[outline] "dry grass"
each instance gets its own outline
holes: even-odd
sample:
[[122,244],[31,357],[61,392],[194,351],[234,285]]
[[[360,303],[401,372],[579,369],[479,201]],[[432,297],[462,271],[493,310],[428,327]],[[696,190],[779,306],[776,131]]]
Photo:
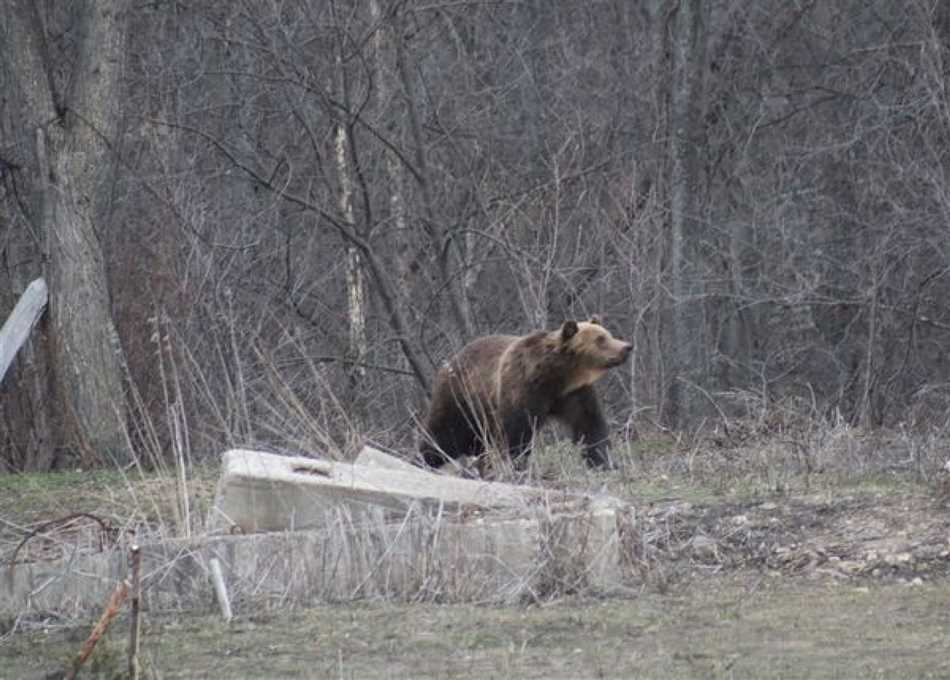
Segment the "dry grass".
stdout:
[[[945,601],[950,594],[946,582],[916,587],[891,585],[869,588],[762,577],[759,573],[730,573],[683,584],[672,593],[644,592],[633,599],[564,598],[541,606],[503,607],[460,605],[369,603],[243,614],[229,626],[212,616],[153,613],[146,619],[143,655],[155,678],[332,678],[379,680],[386,678],[683,678],[939,678],[950,673]],[[62,664],[77,647],[87,629],[61,628],[19,635],[0,649],[0,678],[38,678]],[[93,661],[100,673],[124,669],[124,631],[118,625]]]

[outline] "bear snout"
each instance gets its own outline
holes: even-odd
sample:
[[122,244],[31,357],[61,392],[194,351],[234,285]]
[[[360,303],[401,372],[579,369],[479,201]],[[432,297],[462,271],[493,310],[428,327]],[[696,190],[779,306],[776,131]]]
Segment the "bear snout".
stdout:
[[619,366],[626,362],[632,351],[632,344],[620,342],[616,354],[606,361],[606,367],[611,368]]

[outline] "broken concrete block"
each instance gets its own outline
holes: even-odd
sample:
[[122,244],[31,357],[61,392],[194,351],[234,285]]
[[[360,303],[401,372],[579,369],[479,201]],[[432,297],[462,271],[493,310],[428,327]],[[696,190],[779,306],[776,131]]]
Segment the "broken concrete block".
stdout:
[[425,473],[429,472],[414,465],[405,460],[385,452],[377,448],[365,445],[354,461],[355,464],[373,466],[389,469],[400,470],[407,472]]
[[[339,463],[242,450],[226,451],[211,520],[219,532],[237,528],[248,536],[208,536],[143,544],[141,551],[147,607],[178,608],[210,603],[207,575],[212,559],[219,559],[236,603],[262,597],[300,603],[341,601],[370,597],[456,601],[505,602],[566,592],[610,593],[636,582],[642,565],[643,539],[632,507],[616,499],[506,484],[445,477],[419,469]],[[7,571],[7,588],[0,588],[0,617],[34,609],[74,614],[95,608],[126,571],[125,548],[120,544],[107,553],[89,554],[77,549],[67,560],[21,563]]]
[[393,455],[373,446],[365,445],[354,461],[356,464],[369,465],[393,469],[429,473],[440,477],[463,471],[467,468],[462,464],[465,459],[449,460],[440,470],[435,471],[415,465],[404,458]]
[[521,516],[531,515],[531,508],[542,508],[546,512],[567,512],[582,509],[611,509],[625,505],[614,499],[494,482],[463,479],[435,474],[410,466],[390,468],[284,456],[249,450],[233,449],[223,455],[223,468],[209,522],[209,530],[216,531],[238,529],[245,533],[316,528],[325,525],[327,512],[344,506],[357,522],[373,507],[387,508],[398,518],[416,505],[435,511],[456,514],[498,510]]
[[[168,540],[141,544],[144,606],[148,609],[186,609],[215,606],[207,576],[213,558],[219,560],[238,616],[242,606],[258,606],[261,602],[306,604],[374,598],[452,602],[510,602],[572,592],[604,594],[623,592],[643,578],[637,567],[637,550],[641,539],[631,512],[602,509],[550,515],[537,506],[533,517],[500,519],[490,516],[464,517],[458,522],[416,506],[397,523],[352,524],[344,511],[328,512],[327,523],[318,530]],[[7,587],[0,589],[0,616],[12,617],[23,611],[55,611],[72,617],[95,610],[127,571],[127,547],[120,544],[105,552],[93,554],[78,552],[60,561],[21,563],[7,571]]]

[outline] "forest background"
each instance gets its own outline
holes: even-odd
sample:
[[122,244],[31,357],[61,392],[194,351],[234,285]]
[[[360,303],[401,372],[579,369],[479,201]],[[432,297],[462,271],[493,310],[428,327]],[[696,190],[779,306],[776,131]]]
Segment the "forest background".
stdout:
[[602,389],[616,439],[644,432],[721,431],[743,417],[763,424],[792,415],[860,427],[944,432],[950,412],[946,347],[950,334],[950,184],[950,6],[936,0],[644,0],[478,2],[429,0],[173,2],[4,0],[0,25],[0,318],[5,318],[29,282],[42,275],[50,286],[49,312],[0,385],[0,471],[130,462],[142,450],[201,459],[236,444],[300,451],[345,451],[364,435],[406,452],[413,448],[435,368],[475,335],[556,327],[565,319],[601,314],[612,331],[636,345],[629,370],[612,373]]

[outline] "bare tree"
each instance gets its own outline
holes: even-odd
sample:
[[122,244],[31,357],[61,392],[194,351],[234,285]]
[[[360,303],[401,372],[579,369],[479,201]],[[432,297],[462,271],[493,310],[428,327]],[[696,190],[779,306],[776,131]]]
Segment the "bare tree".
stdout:
[[704,55],[703,8],[702,0],[680,0],[675,11],[672,45],[672,82],[670,93],[671,158],[670,175],[670,285],[672,300],[670,339],[673,357],[673,369],[670,376],[670,401],[668,419],[677,427],[684,427],[696,416],[695,391],[690,382],[699,381],[702,364],[703,328],[702,283],[700,268],[701,221],[698,214],[699,172],[699,113],[703,94],[701,87]]
[[122,72],[126,51],[127,3],[123,0],[84,2],[71,6],[75,37],[75,64],[65,81],[55,78],[49,44],[48,20],[43,17],[41,4],[18,1],[8,13],[11,22],[7,58],[23,93],[29,118],[27,128],[35,131],[35,223],[45,238],[50,297],[52,365],[57,389],[70,431],[66,441],[79,445],[96,459],[127,461],[124,389],[121,374],[122,350],[113,325],[105,263],[100,242],[110,211],[120,114]]
[[[337,87],[344,108],[335,122],[334,143],[334,153],[338,177],[338,193],[339,210],[342,220],[356,229],[357,222],[353,202],[354,186],[352,160],[354,144],[353,134],[352,105],[347,71],[344,67],[344,52],[346,48],[346,27],[336,15],[338,7],[333,3],[334,14],[339,26],[335,63]],[[347,352],[349,381],[352,395],[357,395],[362,388],[366,373],[365,364],[368,353],[366,331],[366,298],[361,254],[353,243],[345,243],[345,282],[349,327]]]
[[[434,366],[474,334],[524,331],[597,312],[638,347],[629,380],[606,383],[607,411],[625,425],[652,413],[675,427],[695,427],[711,401],[726,413],[743,413],[744,403],[808,399],[808,409],[869,427],[901,421],[928,422],[950,409],[950,371],[941,349],[950,338],[947,159],[950,128],[946,92],[950,13],[941,3],[844,0],[790,4],[775,0],[694,0],[438,3],[404,0],[320,3],[209,3],[146,3],[133,12],[135,35],[166,35],[159,50],[133,38],[127,78],[111,67],[124,58],[110,40],[77,61],[88,36],[111,32],[90,4],[8,2],[4,7],[4,97],[0,96],[1,313],[34,276],[48,274],[55,307],[38,339],[79,333],[64,310],[115,316],[142,403],[155,412],[163,400],[149,320],[160,309],[168,328],[206,374],[199,426],[211,441],[277,438],[284,421],[273,409],[275,383],[301,398],[300,414],[325,408],[311,388],[317,376],[348,413],[368,401],[364,426],[407,445]],[[53,450],[57,437],[29,439],[35,414],[70,414],[94,400],[71,383],[76,343],[114,350],[108,323],[86,324],[83,342],[30,347],[14,364],[0,401],[9,468]],[[123,100],[131,119],[118,174],[112,172],[117,124],[112,104]],[[67,277],[70,263],[82,259],[124,281],[107,294],[103,279]],[[51,373],[74,405],[41,411]],[[108,186],[122,227],[108,226]],[[37,153],[45,148],[50,173],[38,172]],[[95,162],[98,182],[86,182]]]

